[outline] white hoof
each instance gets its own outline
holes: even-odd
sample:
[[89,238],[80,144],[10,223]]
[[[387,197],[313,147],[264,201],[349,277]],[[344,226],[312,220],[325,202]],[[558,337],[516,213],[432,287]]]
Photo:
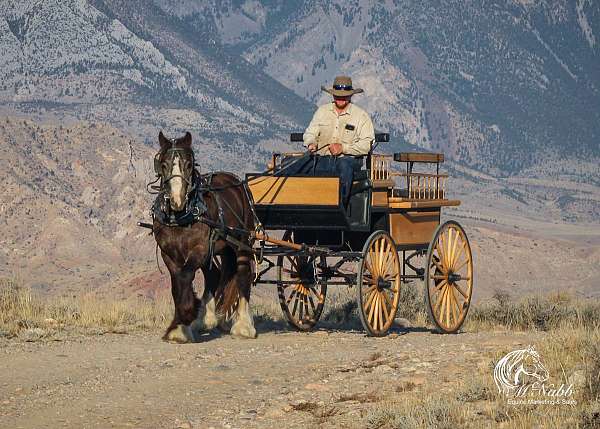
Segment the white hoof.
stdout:
[[209,298],[206,302],[204,298],[203,298],[199,309],[197,318],[192,322],[191,326],[192,330],[196,333],[200,333],[212,330],[213,329],[218,326],[219,322],[216,313],[216,305],[213,295],[207,292]]
[[250,310],[249,305],[245,298],[240,298],[238,306],[233,318],[234,321],[230,331],[231,335],[235,337],[246,338],[256,338],[256,329],[254,328],[253,319],[250,314]]
[[253,339],[257,337],[256,330],[254,326],[246,324],[240,322],[236,322],[232,327],[230,331],[231,335],[235,337],[242,338],[248,338]]
[[170,332],[167,337],[167,341],[175,343],[183,344],[188,343],[195,342],[195,338],[192,329],[188,326],[182,325],[178,325],[175,329]]

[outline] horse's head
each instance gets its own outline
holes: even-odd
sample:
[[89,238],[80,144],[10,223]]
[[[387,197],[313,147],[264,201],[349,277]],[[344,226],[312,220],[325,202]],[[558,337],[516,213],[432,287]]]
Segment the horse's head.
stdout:
[[534,378],[539,382],[545,382],[549,377],[549,372],[542,363],[539,355],[535,349],[530,345],[526,350],[526,352],[523,356],[522,363],[523,373],[530,377]]
[[184,210],[188,194],[192,190],[194,169],[194,154],[192,148],[192,136],[188,131],[183,137],[175,139],[169,139],[165,137],[161,131],[159,135],[160,150],[155,157],[154,164],[154,168],[157,175],[161,177],[161,184],[164,191],[169,202],[171,210],[176,212]]

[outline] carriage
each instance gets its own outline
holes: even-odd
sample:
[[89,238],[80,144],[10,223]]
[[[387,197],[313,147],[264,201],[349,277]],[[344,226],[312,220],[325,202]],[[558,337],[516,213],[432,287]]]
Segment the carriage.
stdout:
[[[464,229],[455,221],[441,222],[442,207],[459,205],[460,201],[447,198],[446,187],[449,175],[440,173],[440,164],[444,162],[444,154],[406,152],[389,155],[372,152],[362,159],[362,167],[354,172],[349,201],[346,206],[341,200],[340,179],[333,176],[285,175],[285,165],[306,153],[274,153],[264,173],[247,173],[246,178],[259,222],[254,236],[257,240],[254,249],[257,260],[254,284],[276,284],[280,306],[289,324],[298,330],[308,331],[314,328],[323,312],[328,286],[338,285],[355,287],[360,319],[367,333],[373,336],[384,336],[394,323],[400,300],[401,287],[418,280],[424,282],[426,306],[432,321],[441,332],[453,333],[459,330],[465,320],[471,300],[473,283],[473,262],[470,245]],[[389,141],[389,134],[381,133],[375,135],[377,143]],[[302,133],[292,133],[291,141],[302,141]],[[280,238],[274,231],[284,231]],[[274,268],[276,277],[271,276]]]

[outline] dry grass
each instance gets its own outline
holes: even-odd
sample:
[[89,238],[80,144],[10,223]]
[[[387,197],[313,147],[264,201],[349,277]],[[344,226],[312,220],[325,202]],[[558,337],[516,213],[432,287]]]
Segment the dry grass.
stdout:
[[132,298],[127,300],[101,299],[92,293],[70,298],[55,298],[41,297],[28,288],[15,281],[0,278],[0,336],[9,337],[18,337],[29,341],[50,338],[59,333],[75,329],[85,333],[101,333],[106,332],[123,333],[135,331],[164,329],[170,321],[173,312],[170,294],[162,296],[155,300]]
[[552,384],[573,383],[576,405],[511,405],[503,395],[498,392],[492,377],[492,369],[498,359],[510,350],[498,350],[497,356],[490,359],[490,365],[474,371],[449,388],[423,392],[411,389],[399,389],[397,398],[375,404],[368,410],[359,426],[375,429],[386,428],[447,428],[466,427],[473,428],[502,426],[513,428],[552,427],[595,428],[600,427],[600,330],[580,327],[574,329],[562,328],[552,331],[546,340],[535,345],[550,374]]
[[592,300],[574,299],[566,293],[557,293],[546,296],[534,296],[524,297],[517,301],[512,301],[508,295],[497,292],[492,300],[478,305],[473,305],[469,312],[465,326],[465,330],[486,330],[501,327],[513,330],[537,330],[546,331],[566,327],[579,327],[596,328],[600,327],[600,300]]
[[[172,298],[167,290],[155,300],[135,297],[126,300],[102,299],[91,293],[69,298],[49,298],[39,296],[19,282],[8,279],[0,279],[0,337],[15,337],[21,335],[29,335],[30,339],[47,336],[53,332],[77,328],[91,332],[124,332],[144,330],[157,330],[165,328],[172,316]],[[546,296],[529,296],[513,302],[506,294],[497,293],[492,300],[471,307],[463,331],[483,331],[494,329],[551,331],[563,328],[581,328],[598,329],[600,325],[600,300],[589,300],[575,299],[563,293]],[[332,288],[327,298],[326,306],[319,325],[330,328],[362,329],[358,314],[354,289]],[[418,282],[402,286],[398,317],[408,319],[412,326],[423,327],[430,326],[424,303],[422,287]],[[257,323],[275,329],[285,327],[281,307],[274,296],[255,296],[252,301],[253,314]]]

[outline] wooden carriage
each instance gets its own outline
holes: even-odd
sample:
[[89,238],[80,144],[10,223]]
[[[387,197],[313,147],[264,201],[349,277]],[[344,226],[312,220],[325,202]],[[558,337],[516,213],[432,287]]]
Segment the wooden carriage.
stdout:
[[[256,251],[262,263],[256,279],[256,284],[276,284],[282,309],[288,322],[297,329],[307,331],[314,327],[322,313],[328,286],[339,284],[356,287],[359,312],[363,326],[370,335],[383,336],[393,324],[398,307],[402,285],[419,279],[424,280],[426,301],[431,319],[442,332],[451,333],[458,331],[465,320],[471,300],[473,283],[473,262],[468,238],[462,227],[455,221],[440,223],[442,207],[459,205],[461,201],[448,199],[446,191],[448,176],[438,170],[445,156],[434,153],[397,153],[390,155],[371,153],[363,159],[363,168],[355,171],[349,203],[346,207],[341,202],[339,177],[291,176],[285,174],[285,162],[307,155],[303,153],[273,154],[267,173],[247,173],[248,185],[253,197],[256,211],[265,233],[258,237],[267,237],[267,230],[284,230],[282,240],[262,240]],[[266,274],[274,266],[277,270],[277,279],[267,279]],[[376,141],[389,142],[389,134],[377,134]],[[299,134],[292,134],[292,140],[300,140]],[[357,269],[346,269],[352,263]]]

